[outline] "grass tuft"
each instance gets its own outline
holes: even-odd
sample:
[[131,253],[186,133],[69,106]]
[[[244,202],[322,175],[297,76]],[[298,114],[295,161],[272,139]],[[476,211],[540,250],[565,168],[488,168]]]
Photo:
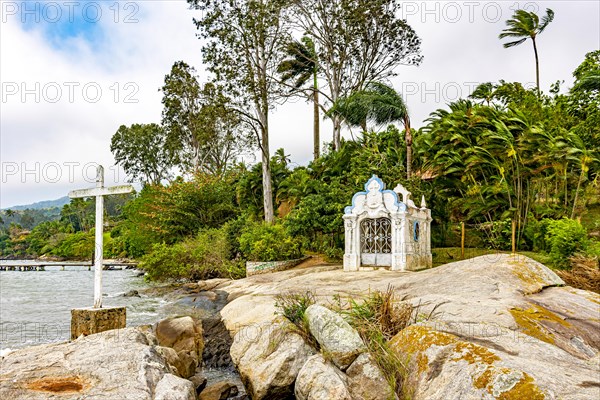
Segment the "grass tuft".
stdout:
[[282,294],[276,296],[275,306],[278,310],[276,314],[281,315],[290,321],[293,325],[294,332],[298,334],[310,345],[319,351],[319,344],[310,332],[309,326],[305,314],[307,308],[311,305],[315,304],[315,297],[313,291],[308,291],[301,294],[294,293]]
[[413,399],[415,384],[410,382],[411,376],[409,369],[409,359],[398,354],[392,350],[389,344],[389,340],[406,327],[416,322],[420,318],[419,307],[415,307],[397,296],[391,284],[384,292],[378,291],[372,292],[359,303],[353,299],[349,299],[345,305],[338,296],[337,310],[344,315],[349,322],[359,333],[373,358],[397,396],[402,400]]
[[569,270],[555,270],[556,273],[564,280],[567,285],[580,289],[591,291],[600,294],[600,264],[597,258],[578,256],[570,257],[570,263],[573,267]]

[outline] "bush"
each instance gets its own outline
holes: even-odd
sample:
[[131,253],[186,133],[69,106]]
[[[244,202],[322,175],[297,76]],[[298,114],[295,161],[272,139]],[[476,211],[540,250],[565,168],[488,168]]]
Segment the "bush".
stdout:
[[498,221],[494,221],[485,228],[480,228],[485,230],[485,234],[483,238],[483,241],[486,247],[490,249],[503,250],[510,250],[512,247],[512,221],[509,219]]
[[569,258],[577,253],[583,252],[587,249],[588,243],[587,234],[586,230],[579,221],[565,218],[559,220],[549,220],[547,223],[547,231],[545,237],[546,246],[549,250],[550,257],[555,266],[561,268],[567,268],[569,265]]
[[191,238],[170,246],[163,243],[153,245],[152,251],[141,259],[140,267],[146,271],[148,279],[160,281],[171,280],[186,280],[195,281],[220,277],[239,278],[245,276],[245,266],[238,260],[229,260],[229,245],[224,230],[211,229],[199,233],[196,238]]
[[549,245],[546,241],[546,236],[548,228],[549,223],[554,220],[546,218],[540,221],[534,220],[530,220],[527,225],[524,232],[527,241],[531,243],[532,250],[537,252],[542,251],[549,253],[550,249]]
[[240,250],[246,259],[253,261],[281,261],[299,258],[302,256],[302,246],[300,240],[288,235],[284,227],[280,224],[250,223],[243,231],[239,239]]
[[51,252],[53,255],[70,259],[76,259],[80,260],[91,259],[94,251],[94,231],[92,230],[89,232],[78,232],[71,234],[66,234],[64,237]]

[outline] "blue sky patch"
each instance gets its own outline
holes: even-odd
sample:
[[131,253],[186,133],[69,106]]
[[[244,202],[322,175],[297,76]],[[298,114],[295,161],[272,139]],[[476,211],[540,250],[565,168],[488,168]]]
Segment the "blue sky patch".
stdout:
[[91,43],[96,43],[102,39],[102,26],[100,22],[104,19],[113,19],[122,7],[119,2],[113,1],[31,1],[11,2],[2,6],[3,20],[12,20],[21,24],[26,31],[41,30],[52,46],[59,49],[63,49],[70,44],[70,39],[80,38]]

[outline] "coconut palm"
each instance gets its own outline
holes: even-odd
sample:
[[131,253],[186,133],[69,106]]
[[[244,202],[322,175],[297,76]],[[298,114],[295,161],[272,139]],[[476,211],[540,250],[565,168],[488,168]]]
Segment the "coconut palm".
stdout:
[[320,121],[319,102],[318,79],[317,73],[318,69],[317,56],[314,43],[309,37],[305,36],[299,41],[292,41],[288,43],[286,50],[289,57],[284,60],[278,65],[277,72],[281,74],[281,78],[283,82],[293,80],[291,86],[293,91],[297,91],[303,87],[312,79],[312,88],[310,96],[313,101],[313,125],[314,147],[313,151],[315,160],[320,154]]
[[546,14],[540,21],[539,16],[534,13],[523,10],[516,10],[512,18],[506,21],[507,28],[503,30],[499,37],[500,39],[507,38],[517,38],[517,40],[502,44],[506,48],[513,47],[521,44],[529,38],[532,38],[536,64],[536,81],[538,96],[540,92],[539,73],[539,61],[536,41],[536,37],[543,32],[549,23],[553,21],[554,13],[551,9],[546,9]]
[[364,89],[353,93],[347,97],[338,99],[328,112],[329,116],[337,115],[342,117],[345,122],[351,126],[359,126],[365,131],[367,131],[367,122],[371,121],[379,126],[392,123],[398,121],[402,121],[405,129],[407,176],[409,180],[411,175],[412,153],[412,133],[410,125],[410,120],[407,107],[401,95],[391,87],[381,82],[369,82]]

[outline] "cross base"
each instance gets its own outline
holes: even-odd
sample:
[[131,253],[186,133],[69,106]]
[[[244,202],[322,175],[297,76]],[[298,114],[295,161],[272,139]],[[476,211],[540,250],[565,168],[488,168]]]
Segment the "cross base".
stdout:
[[71,340],[74,340],[83,335],[85,336],[98,333],[109,330],[118,329],[122,329],[126,327],[126,307],[109,307],[107,308],[80,308],[71,310]]

